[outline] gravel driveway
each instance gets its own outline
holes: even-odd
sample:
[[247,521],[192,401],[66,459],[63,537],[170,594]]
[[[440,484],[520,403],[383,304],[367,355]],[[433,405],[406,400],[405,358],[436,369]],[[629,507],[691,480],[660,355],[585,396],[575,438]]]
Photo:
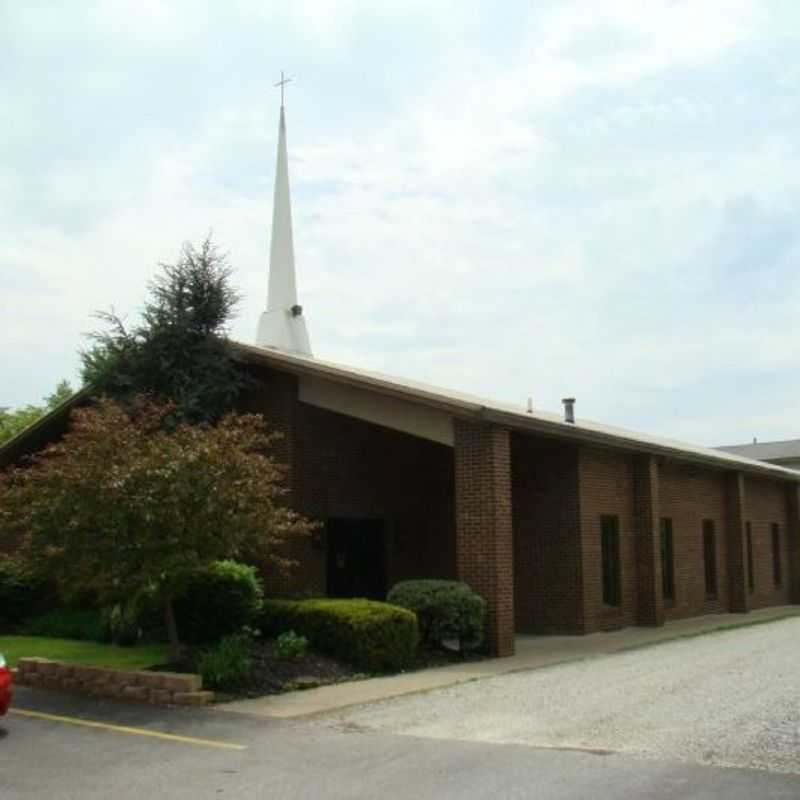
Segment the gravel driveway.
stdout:
[[792,619],[671,642],[634,651],[539,670],[496,677],[431,692],[379,702],[337,714],[333,724],[426,737],[523,744],[541,747],[620,751],[661,759],[753,767],[800,774],[800,619]]

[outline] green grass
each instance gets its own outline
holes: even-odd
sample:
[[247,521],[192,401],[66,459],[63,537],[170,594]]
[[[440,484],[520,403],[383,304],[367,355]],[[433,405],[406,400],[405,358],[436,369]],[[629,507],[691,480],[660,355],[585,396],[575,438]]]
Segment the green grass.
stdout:
[[67,662],[123,669],[141,669],[164,663],[168,660],[166,645],[156,644],[139,645],[128,647],[84,641],[35,636],[0,636],[0,649],[11,666],[15,666],[19,657],[40,657]]

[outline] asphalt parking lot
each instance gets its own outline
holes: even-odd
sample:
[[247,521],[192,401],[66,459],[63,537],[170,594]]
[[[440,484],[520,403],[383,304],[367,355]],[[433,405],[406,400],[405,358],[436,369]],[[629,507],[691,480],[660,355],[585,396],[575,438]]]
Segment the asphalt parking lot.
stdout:
[[[792,773],[694,763],[675,757],[668,747],[658,754],[608,746],[610,729],[646,742],[659,739],[630,709],[641,705],[646,685],[633,679],[637,668],[624,661],[637,656],[640,672],[653,658],[669,672],[687,655],[671,649],[693,645],[696,660],[702,662],[704,647],[719,648],[722,637],[729,637],[730,658],[739,665],[741,680],[749,680],[759,653],[772,652],[775,636],[782,640],[789,631],[776,623],[762,627],[761,651],[743,631],[715,635],[524,673],[477,681],[457,687],[355,708],[348,712],[288,721],[211,709],[162,708],[20,688],[16,690],[13,712],[0,721],[0,799],[5,800],[140,798],[171,800],[217,798],[436,798],[535,798],[542,800],[617,798],[721,798],[739,800],[800,798],[800,776]],[[742,698],[749,691],[756,698],[775,698],[774,675],[764,668],[760,692],[746,686],[729,707],[742,703],[741,714],[753,712]],[[694,719],[710,716],[708,684],[687,695],[698,707]],[[665,697],[672,706],[687,692],[686,675],[676,674]],[[544,695],[542,680],[553,682],[548,704],[562,712],[549,720],[536,705]],[[797,719],[792,712],[782,717],[783,731],[793,730],[796,754]],[[617,710],[608,706],[616,691],[631,698]],[[685,739],[687,730],[661,723],[659,727]],[[782,713],[769,702],[761,706],[765,713]],[[569,736],[554,722],[569,720]],[[789,680],[784,692],[795,693],[796,685]],[[576,735],[582,730],[593,732],[594,738]],[[538,725],[536,737],[530,736],[531,724]]]

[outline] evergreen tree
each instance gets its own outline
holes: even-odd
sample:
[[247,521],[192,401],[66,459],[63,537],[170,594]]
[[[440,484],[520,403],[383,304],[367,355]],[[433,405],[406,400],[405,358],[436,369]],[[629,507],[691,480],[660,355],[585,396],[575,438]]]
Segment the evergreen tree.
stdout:
[[150,294],[139,324],[129,330],[118,314],[101,311],[97,316],[107,324],[107,329],[89,334],[95,345],[82,353],[84,382],[127,406],[137,394],[147,394],[158,400],[170,402],[175,408],[170,422],[214,422],[231,409],[246,378],[231,359],[227,343],[227,330],[239,300],[238,294],[230,285],[231,268],[208,237],[198,249],[186,243],[176,264],[162,265],[162,274],[149,285]]

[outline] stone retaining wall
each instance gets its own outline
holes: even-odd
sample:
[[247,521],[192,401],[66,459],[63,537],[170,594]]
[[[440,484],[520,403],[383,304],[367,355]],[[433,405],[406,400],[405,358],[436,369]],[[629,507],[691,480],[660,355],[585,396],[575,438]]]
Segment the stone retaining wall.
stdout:
[[202,677],[195,674],[143,671],[128,671],[67,663],[40,658],[22,658],[18,660],[15,682],[24,686],[40,686],[46,688],[78,692],[90,695],[140,701],[155,704],[204,705],[214,701],[214,692],[202,691]]

